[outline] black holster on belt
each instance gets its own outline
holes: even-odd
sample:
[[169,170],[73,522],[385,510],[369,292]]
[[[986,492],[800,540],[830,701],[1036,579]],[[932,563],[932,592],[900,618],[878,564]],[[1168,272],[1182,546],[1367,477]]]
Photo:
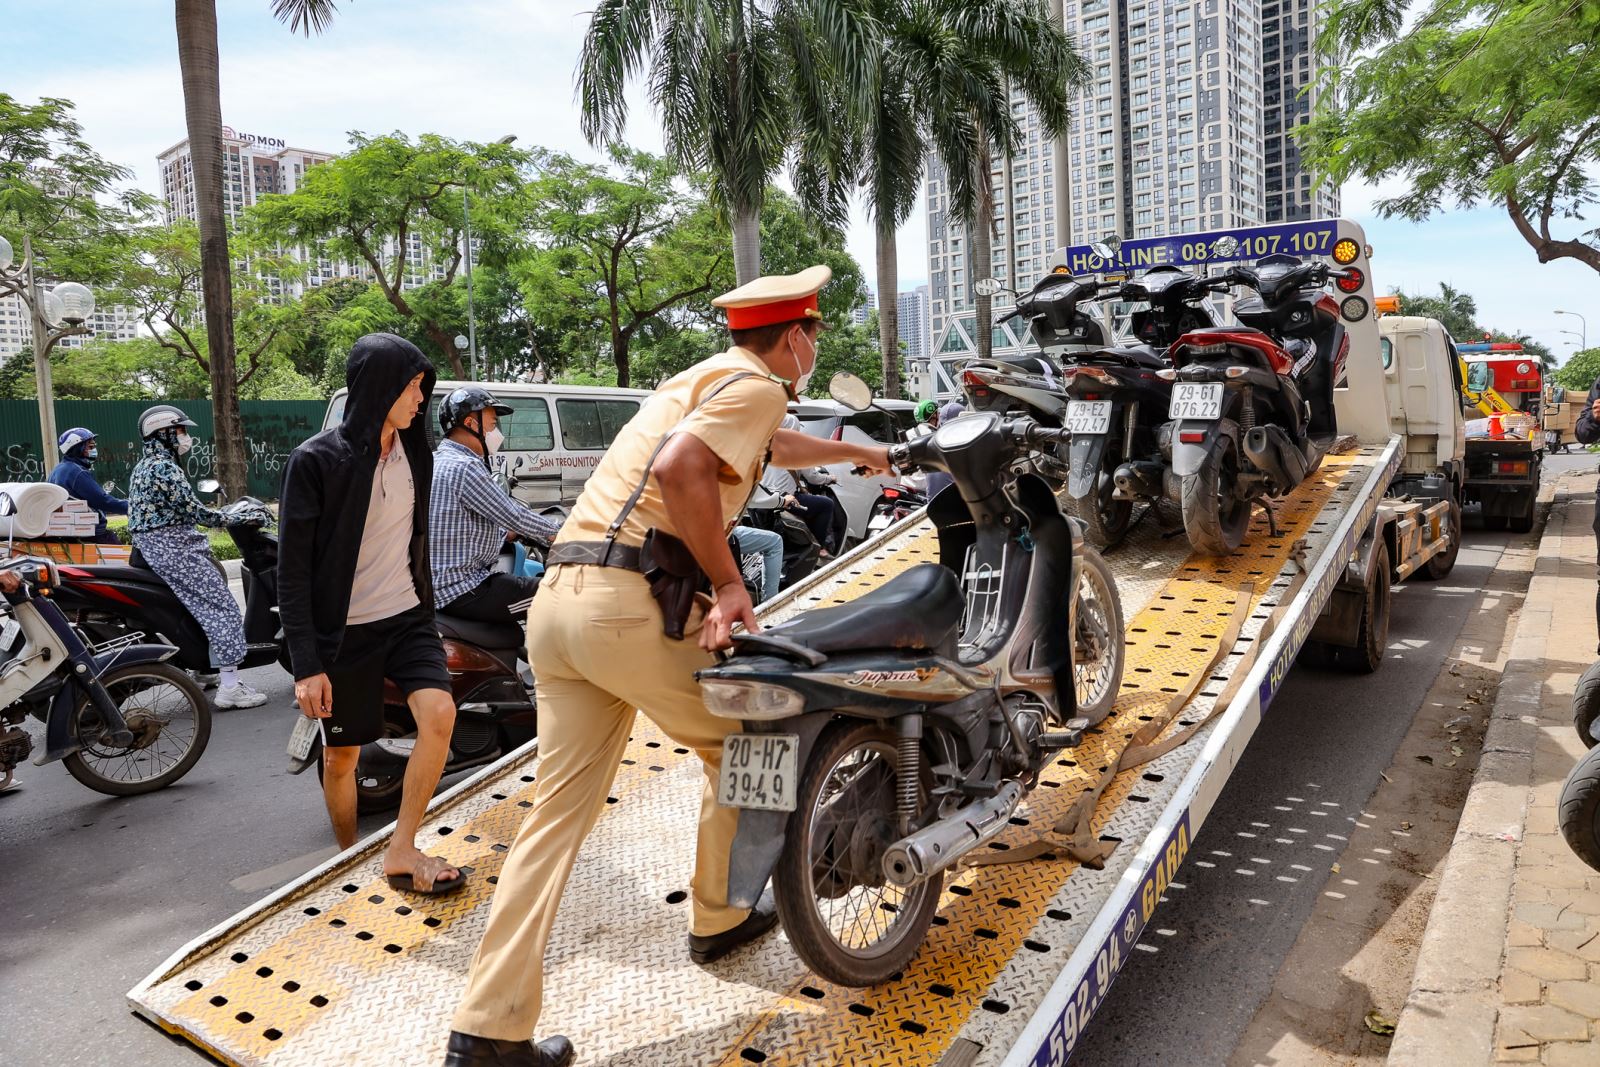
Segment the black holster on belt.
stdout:
[[709,580],[685,543],[678,538],[652,527],[647,532],[640,550],[640,568],[662,613],[664,634],[670,639],[681,640],[685,637],[685,627],[697,593],[709,592]]
[[[646,533],[639,551],[639,572],[643,574],[662,613],[664,635],[671,639],[681,640],[697,594],[712,592],[709,579],[689,548],[680,538],[652,527]],[[641,479],[608,530],[606,541],[612,544],[647,485],[653,463],[671,436],[670,431],[658,443],[646,463]],[[702,405],[733,382],[756,375],[750,372],[739,372],[722,381],[701,400]],[[733,547],[733,559],[739,560],[739,551]]]

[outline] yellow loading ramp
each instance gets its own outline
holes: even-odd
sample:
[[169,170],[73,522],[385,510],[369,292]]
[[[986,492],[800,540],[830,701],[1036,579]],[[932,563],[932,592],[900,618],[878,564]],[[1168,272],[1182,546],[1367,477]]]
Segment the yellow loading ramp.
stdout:
[[[1037,841],[1117,756],[1144,720],[1214,662],[1212,673],[1163,737],[1201,720],[1225,688],[1237,695],[1193,741],[1114,778],[1094,809],[1093,833],[1122,842],[1098,872],[1058,857],[963,869],[951,878],[925,948],[898,981],[865,990],[833,986],[808,973],[779,933],[708,968],[691,964],[684,942],[696,817],[703,780],[697,761],[640,717],[604,813],[580,855],[550,942],[541,1034],[569,1034],[583,1064],[641,1067],[765,1064],[1061,1064],[1106,993],[1327,596],[1370,523],[1400,452],[1395,438],[1386,446],[1328,458],[1318,475],[1277,506],[1280,536],[1273,538],[1259,512],[1242,551],[1221,561],[1189,557],[1183,536],[1166,537],[1148,520],[1110,554],[1128,627],[1125,683],[1114,712],[1078,749],[1064,753],[993,848],[1010,850]],[[387,828],[187,944],[128,994],[134,1011],[228,1063],[278,1067],[341,1064],[436,1067],[487,914],[497,872],[529,803],[538,766],[536,741],[451,789],[434,801],[418,843],[474,873],[466,890],[439,901],[394,893],[380,872]],[[907,566],[936,558],[932,529],[918,514],[772,602],[763,615],[770,624],[813,606],[846,602]],[[1248,613],[1227,655],[1217,647],[1236,611]]]

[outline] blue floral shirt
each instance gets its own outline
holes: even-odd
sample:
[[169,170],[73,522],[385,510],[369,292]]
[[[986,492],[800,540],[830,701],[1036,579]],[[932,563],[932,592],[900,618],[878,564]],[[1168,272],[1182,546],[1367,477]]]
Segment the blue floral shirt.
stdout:
[[130,481],[128,530],[136,534],[174,525],[223,527],[227,523],[221,511],[203,506],[195,496],[183,471],[164,444],[153,440],[144,443],[143,456],[134,469]]

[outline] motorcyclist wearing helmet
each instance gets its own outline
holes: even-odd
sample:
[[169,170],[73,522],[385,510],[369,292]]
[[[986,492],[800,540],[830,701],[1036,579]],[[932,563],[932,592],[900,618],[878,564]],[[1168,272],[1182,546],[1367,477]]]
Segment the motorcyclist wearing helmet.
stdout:
[[917,423],[926,423],[931,430],[936,430],[940,423],[940,414],[937,402],[931,399],[920,402],[913,411]]
[[138,420],[144,451],[130,479],[129,530],[134,544],[152,571],[162,579],[201,626],[209,642],[211,662],[221,674],[215,705],[220,710],[256,707],[266,702],[267,696],[242,682],[237,671],[247,652],[241,613],[206,537],[195,526],[225,527],[229,520],[221,511],[204,506],[196,497],[179,462],[194,444],[190,431],[196,424],[174,405],[162,404],[147,409]]
[[505,440],[498,421],[514,411],[480,386],[462,386],[449,393],[439,405],[440,428],[444,435],[435,453],[431,495],[429,542],[437,611],[486,622],[503,622],[526,611],[540,579],[492,572],[509,532],[549,543],[560,527],[517,502],[496,483],[491,473],[491,458]]
[[94,541],[106,544],[119,544],[119,539],[108,531],[107,514],[127,515],[129,508],[128,501],[106,492],[92,472],[98,453],[96,434],[88,428],[76,427],[59,434],[58,446],[62,459],[49,475],[48,481],[67,490],[71,497],[83,500],[97,513],[98,519]]

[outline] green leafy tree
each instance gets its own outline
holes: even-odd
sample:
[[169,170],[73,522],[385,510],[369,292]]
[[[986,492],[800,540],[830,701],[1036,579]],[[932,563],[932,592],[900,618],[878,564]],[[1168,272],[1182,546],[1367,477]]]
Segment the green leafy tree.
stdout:
[[[524,195],[528,154],[503,143],[477,144],[426,134],[414,140],[399,132],[379,137],[352,134],[352,151],[307,171],[298,190],[290,194],[263,197],[247,214],[247,228],[259,238],[288,247],[315,247],[327,256],[366,265],[385,299],[402,318],[410,321],[456,378],[465,378],[468,372],[453,342],[457,333],[465,331],[465,316],[445,315],[455,301],[442,291],[453,287],[463,260],[465,218],[463,188],[471,193],[471,226],[485,264],[503,263],[519,243],[529,205]],[[440,277],[419,275],[419,255],[435,266]]]
[[643,327],[695,298],[710,299],[730,257],[726,236],[713,223],[699,188],[679,189],[677,169],[669,159],[616,146],[610,149],[610,168],[581,163],[564,154],[544,153],[538,159],[540,177],[528,191],[535,208],[532,221],[546,247],[560,254],[535,260],[523,274],[535,302],[547,305],[558,300],[584,312],[580,317],[598,326],[596,340],[610,353],[619,387],[631,384],[630,349]]
[[1408,0],[1336,0],[1319,35],[1329,53],[1362,54],[1350,62],[1327,62],[1318,73],[1326,88],[1320,113],[1297,132],[1303,156],[1313,169],[1337,183],[1356,176],[1371,182],[1404,178],[1404,191],[1378,201],[1379,214],[1422,221],[1446,205],[1498,204],[1541,263],[1572,258],[1600,272],[1600,230],[1581,228],[1586,207],[1595,201],[1596,164],[1600,164],[1600,5],[1558,0],[1432,0],[1408,26]]
[[[952,203],[971,237],[969,275],[974,280],[990,274],[994,205],[990,174],[994,154],[1009,157],[1021,143],[1022,132],[1011,107],[1011,92],[1018,89],[1039,115],[1046,137],[1061,137],[1070,121],[1068,102],[1087,79],[1088,66],[1046,7],[1035,0],[879,0],[871,5],[887,41],[876,54],[878,91],[870,98],[862,140],[862,188],[874,222],[883,388],[887,396],[899,397],[902,391],[897,306],[898,284],[896,233],[914,207],[931,143],[949,176]],[[978,295],[976,315],[981,323],[991,318],[990,297]],[[989,331],[979,331],[981,357],[989,355]]]
[[1590,348],[1575,353],[1554,373],[1554,381],[1570,391],[1585,395],[1595,382],[1600,380],[1600,348]]
[[763,202],[775,173],[792,151],[794,185],[808,210],[832,225],[842,226],[847,216],[847,195],[853,166],[850,116],[864,116],[879,89],[874,58],[881,47],[878,23],[860,3],[829,0],[600,0],[591,18],[578,65],[577,86],[583,132],[592,144],[621,142],[628,120],[627,82],[648,72],[648,96],[664,131],[669,153],[685,172],[709,174],[714,202],[732,223],[734,274],[741,284],[761,274],[763,267],[760,231]]
[[1483,332],[1477,321],[1477,303],[1470,294],[1441,282],[1439,296],[1414,295],[1399,291],[1402,314],[1431,318],[1441,323],[1456,341],[1461,342],[1480,340]]
[[[847,323],[839,328],[826,331],[819,341],[817,364],[810,393],[824,396],[829,381],[835,373],[843,371],[855,374],[877,389],[882,388],[882,376],[885,368],[899,365],[899,361],[881,360],[879,354],[879,323],[875,311],[864,324]],[[899,352],[902,348],[897,338],[893,351]]]
[[[235,360],[232,271],[225,203],[216,0],[174,0],[176,33],[200,237],[201,279],[217,451],[214,470],[229,493],[244,493],[247,479],[243,432],[239,414]],[[273,13],[295,30],[320,31],[331,21],[335,8],[334,0],[273,0]]]

